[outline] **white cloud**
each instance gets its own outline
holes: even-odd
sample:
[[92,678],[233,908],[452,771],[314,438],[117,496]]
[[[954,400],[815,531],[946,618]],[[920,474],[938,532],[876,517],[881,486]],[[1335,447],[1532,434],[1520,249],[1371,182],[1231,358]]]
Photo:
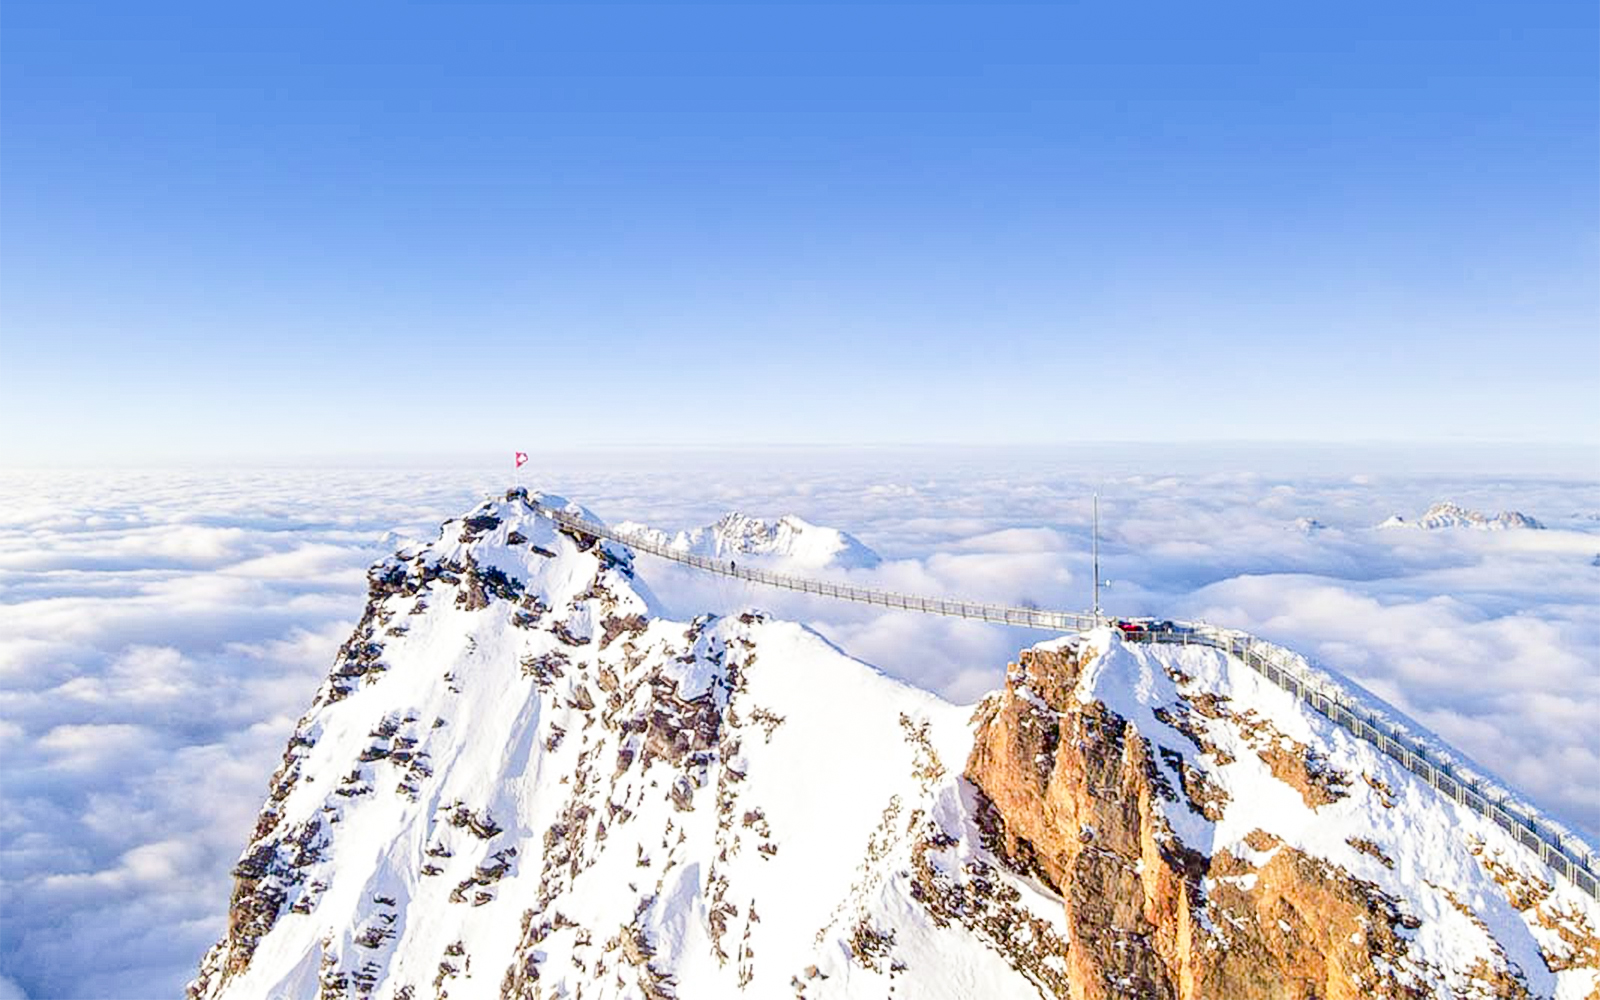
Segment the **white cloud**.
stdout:
[[155,734],[144,727],[126,724],[80,724],[55,726],[38,739],[36,745],[58,765],[72,769],[84,769],[101,763],[108,757],[119,757],[147,749]]
[[350,579],[353,573],[360,575],[349,566],[349,547],[320,543],[300,546],[290,551],[271,554],[243,561],[230,566],[227,571],[230,575],[292,581],[338,578]]
[[[1593,661],[1600,639],[1600,489],[1594,481],[1506,477],[1409,477],[1400,466],[1322,468],[1307,458],[1293,476],[1210,458],[1147,459],[1117,450],[1086,461],[1041,456],[923,453],[603,456],[569,460],[536,456],[540,485],[579,500],[602,516],[680,528],[708,523],[733,506],[758,515],[794,514],[853,532],[887,560],[851,581],[920,593],[1079,607],[1088,604],[1090,493],[1101,492],[1106,603],[1117,613],[1200,617],[1257,630],[1353,676],[1500,773],[1557,815],[1599,833],[1600,679]],[[506,481],[498,473],[272,471],[231,473],[11,474],[0,480],[0,748],[7,758],[0,805],[0,858],[7,926],[0,958],[0,997],[176,995],[222,927],[234,864],[288,736],[362,607],[366,566],[399,534],[424,535]],[[641,558],[640,571],[677,614],[754,605],[811,623],[850,653],[962,702],[999,684],[1005,664],[1037,634],[770,592]],[[1440,498],[1487,510],[1520,509],[1553,526],[1549,532],[1375,532],[1371,527],[1393,512],[1413,515]],[[1307,533],[1295,519],[1312,517],[1327,527]]]

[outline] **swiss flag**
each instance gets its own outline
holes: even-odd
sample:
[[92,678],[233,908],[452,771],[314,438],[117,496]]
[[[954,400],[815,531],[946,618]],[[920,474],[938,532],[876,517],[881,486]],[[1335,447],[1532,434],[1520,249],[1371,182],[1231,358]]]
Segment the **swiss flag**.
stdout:
[[528,461],[528,454],[519,451],[514,453],[515,468],[519,468]]

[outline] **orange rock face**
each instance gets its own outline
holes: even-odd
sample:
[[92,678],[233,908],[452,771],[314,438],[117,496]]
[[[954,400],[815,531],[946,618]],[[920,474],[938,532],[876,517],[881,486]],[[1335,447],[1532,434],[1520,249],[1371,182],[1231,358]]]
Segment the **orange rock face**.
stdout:
[[[1069,997],[1094,1000],[1133,996],[1152,998],[1339,998],[1435,996],[1436,976],[1409,956],[1407,931],[1419,925],[1400,902],[1335,865],[1297,850],[1262,830],[1245,839],[1256,862],[1221,851],[1211,858],[1178,841],[1164,815],[1170,810],[1215,808],[1202,793],[1205,778],[1175,765],[1176,783],[1158,763],[1163,751],[1098,700],[1080,704],[1074,690],[1084,665],[1075,649],[1057,651],[1029,650],[1010,672],[1006,688],[979,705],[975,743],[965,773],[985,799],[983,811],[990,849],[1062,894],[1071,935],[1065,951]],[[1483,977],[1484,996],[1527,996],[1517,977]],[[1303,789],[1317,787],[1313,782],[1292,782]]]

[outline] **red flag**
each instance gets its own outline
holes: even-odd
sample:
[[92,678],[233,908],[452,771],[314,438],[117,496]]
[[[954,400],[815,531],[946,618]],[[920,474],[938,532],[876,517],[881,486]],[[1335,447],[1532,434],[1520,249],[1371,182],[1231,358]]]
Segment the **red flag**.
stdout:
[[519,468],[528,461],[528,454],[521,452],[515,452],[514,455],[515,467]]

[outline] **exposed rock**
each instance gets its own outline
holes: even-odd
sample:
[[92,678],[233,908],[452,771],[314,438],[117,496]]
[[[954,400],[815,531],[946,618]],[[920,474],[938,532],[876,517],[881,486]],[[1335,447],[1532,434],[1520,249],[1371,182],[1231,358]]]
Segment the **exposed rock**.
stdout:
[[642,615],[634,614],[623,617],[607,616],[602,622],[603,634],[599,645],[602,649],[608,646],[619,636],[625,634],[635,635],[644,630],[647,623]]
[[463,530],[460,536],[460,542],[467,543],[474,541],[482,534],[492,530],[500,525],[501,519],[495,515],[486,513],[469,516],[462,520]]
[[[1068,649],[1025,652],[1002,694],[982,703],[967,774],[988,804],[980,815],[993,849],[1018,871],[1034,875],[1062,894],[1072,942],[1063,952],[1067,983],[1054,985],[1055,994],[1083,998],[1280,998],[1432,997],[1431,974],[1410,952],[1410,937],[1420,921],[1399,901],[1339,866],[1290,847],[1263,830],[1250,834],[1248,847],[1267,857],[1253,861],[1220,850],[1213,858],[1178,838],[1163,815],[1172,798],[1156,759],[1175,772],[1188,804],[1212,819],[1223,809],[1202,768],[1151,741],[1100,701],[1079,702],[1075,690],[1085,664],[1082,650]],[[1275,774],[1300,790],[1310,804],[1324,804],[1340,785],[1315,764],[1291,766],[1292,742],[1260,719],[1236,715],[1214,699],[1167,712],[1174,727],[1203,737],[1192,716],[1226,719],[1241,727]],[[1502,957],[1488,964],[1495,996],[1520,996],[1527,986]],[[1356,848],[1383,858],[1375,843]]]
[[227,931],[223,942],[209,954],[196,981],[187,990],[191,997],[203,996],[214,983],[221,983],[243,970],[249,963],[261,939],[271,931],[285,911],[290,895],[306,881],[304,871],[320,859],[323,846],[321,824],[314,819],[280,831],[276,836],[254,843],[234,869],[235,886],[230,905]]

